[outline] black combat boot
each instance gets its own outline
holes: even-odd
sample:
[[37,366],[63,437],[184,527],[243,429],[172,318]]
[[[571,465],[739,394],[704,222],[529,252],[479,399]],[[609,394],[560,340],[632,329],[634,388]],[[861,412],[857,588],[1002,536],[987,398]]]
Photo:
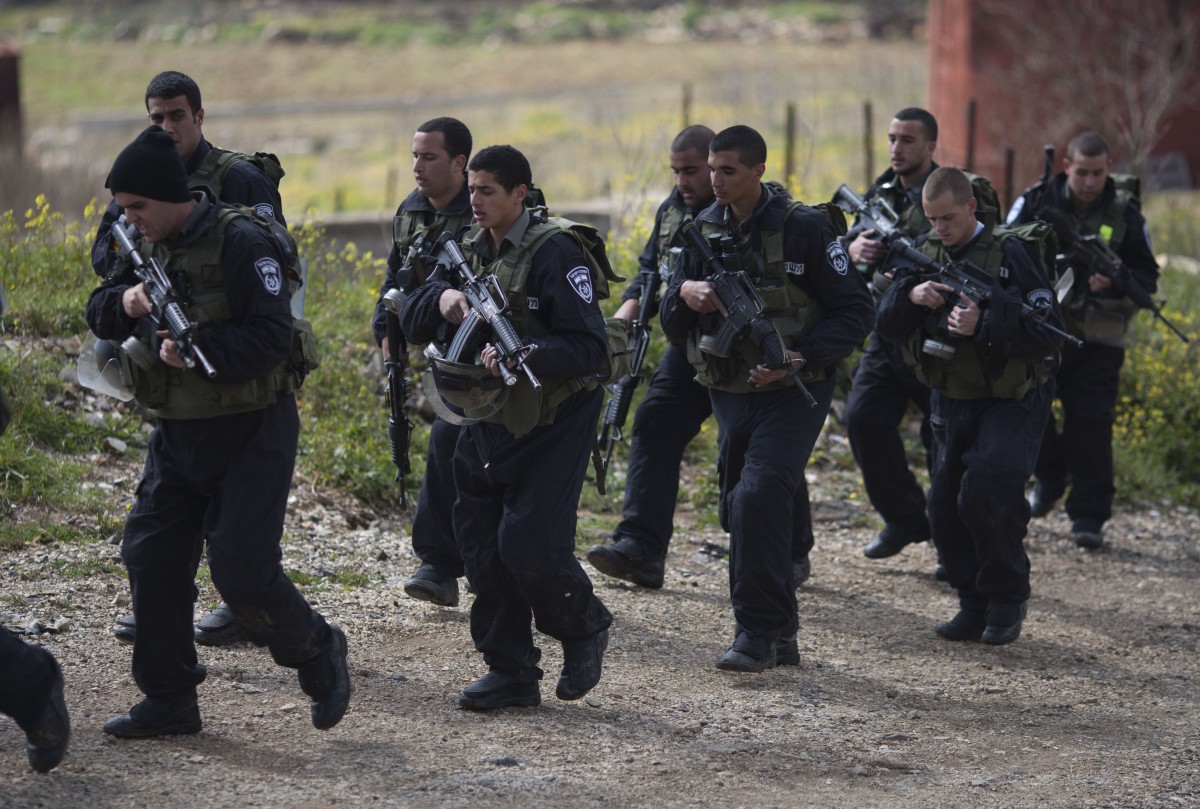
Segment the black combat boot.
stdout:
[[344,632],[337,626],[330,623],[331,645],[329,651],[300,666],[297,672],[302,689],[310,698],[311,723],[318,729],[329,729],[336,725],[343,717],[347,709],[352,688],[347,665],[348,649]]
[[105,722],[103,729],[105,733],[122,738],[147,738],[166,735],[198,734],[202,727],[195,688],[177,695],[147,697],[131,708],[127,715],[112,717]]
[[662,588],[664,581],[664,560],[650,555],[641,543],[629,537],[623,536],[610,544],[593,546],[587,553],[586,558],[591,565],[602,573],[652,589]]

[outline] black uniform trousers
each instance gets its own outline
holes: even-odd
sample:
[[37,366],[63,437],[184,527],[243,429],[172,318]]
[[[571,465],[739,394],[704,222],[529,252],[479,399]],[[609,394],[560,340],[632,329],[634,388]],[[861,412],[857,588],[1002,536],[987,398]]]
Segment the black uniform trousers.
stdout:
[[456,493],[453,478],[453,458],[461,427],[437,417],[430,428],[424,478],[419,493],[412,526],[412,546],[418,558],[435,569],[440,578],[455,579],[463,575],[463,561],[453,532],[453,509]]
[[558,407],[553,424],[535,428],[523,437],[515,437],[502,425],[487,423],[470,424],[461,431],[454,459],[454,479],[459,493],[454,509],[454,523],[470,584],[475,594],[470,613],[471,637],[490,668],[514,672],[536,664],[541,652],[533,646],[531,615],[539,631],[561,641],[590,636],[609,626],[613,617],[593,591],[591,581],[574,555],[577,510],[604,392],[599,388],[574,394]]
[[927,467],[931,467],[932,435],[929,423],[930,409],[930,389],[919,381],[904,361],[898,344],[873,332],[858,365],[847,401],[845,416],[848,438],[870,502],[886,523],[906,526],[923,523],[926,518],[926,495],[910,468],[899,429],[911,401],[922,411],[921,438],[925,447]]
[[[687,445],[700,432],[703,422],[713,413],[708,388],[695,381],[696,369],[688,362],[685,349],[674,344],[669,344],[652,376],[642,401],[636,410],[628,459],[622,519],[613,532],[614,539],[626,536],[638,541],[652,558],[665,558],[671,538],[680,482],[680,468]],[[802,482],[794,512],[796,521],[792,558],[798,561],[806,557],[814,545],[807,486]]]
[[730,593],[737,624],[752,634],[774,637],[796,630],[797,605],[791,563],[795,505],[798,491],[804,486],[804,468],[828,413],[836,381],[833,374],[827,379],[806,384],[818,404],[811,408],[795,387],[758,393],[734,393],[713,389],[709,393],[719,427],[720,519],[722,527],[730,533]]
[[52,655],[40,646],[22,641],[0,626],[0,712],[12,717],[23,730],[34,724],[44,710],[56,670]]
[[1057,428],[1052,414],[1047,425],[1035,471],[1036,478],[1053,495],[1061,495],[1070,479],[1070,491],[1064,505],[1072,521],[1092,522],[1097,530],[1111,517],[1115,489],[1113,477],[1112,433],[1119,388],[1119,373],[1126,355],[1123,348],[1085,342],[1081,348],[1063,346],[1061,366],[1055,375],[1056,393],[1062,404],[1063,416],[1061,433]]
[[974,610],[985,609],[988,603],[1012,605],[1024,603],[1030,595],[1030,564],[1023,544],[1031,511],[1023,490],[1035,463],[1053,395],[1053,382],[1047,382],[1017,399],[953,399],[934,390],[932,397],[932,423],[936,454],[930,492],[929,513],[933,538],[946,569],[948,582],[957,590],[962,607]]
[[133,653],[133,676],[146,696],[171,696],[188,692],[205,679],[205,668],[198,664],[193,637],[193,606],[198,593],[194,583],[200,544],[206,536],[213,583],[250,639],[268,647],[277,664],[294,668],[329,650],[332,639],[328,624],[308,604],[282,570],[280,542],[296,452],[299,421],[294,397],[288,396],[264,409],[206,419],[182,420],[161,419],[151,438],[143,477],[124,531],[123,556],[129,574],[138,626]]

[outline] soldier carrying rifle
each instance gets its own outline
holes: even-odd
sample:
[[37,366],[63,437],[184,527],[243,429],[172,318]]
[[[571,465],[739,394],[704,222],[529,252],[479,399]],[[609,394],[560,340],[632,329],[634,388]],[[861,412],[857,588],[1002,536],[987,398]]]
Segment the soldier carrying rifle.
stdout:
[[[916,378],[901,357],[898,345],[873,331],[856,370],[845,413],[848,437],[870,501],[885,523],[881,531],[862,551],[870,559],[893,557],[910,544],[926,541],[930,536],[925,493],[910,469],[899,427],[911,402],[922,412],[921,433],[928,468],[931,462],[932,437],[929,424],[929,389]],[[875,182],[860,201],[843,185],[834,201],[857,216],[843,242],[851,258],[870,276],[870,286],[878,299],[892,282],[893,268],[884,259],[893,240],[899,237],[916,238],[930,229],[920,201],[925,182],[938,165],[933,159],[938,139],[938,122],[923,108],[905,108],[895,114],[888,130],[890,166]],[[969,174],[979,204],[998,208],[997,197],[986,179]],[[945,575],[939,564],[938,577]]]
[[[1081,348],[1066,347],[1056,377],[1056,393],[1064,408],[1061,429],[1049,418],[1034,474],[1036,481],[1029,500],[1034,518],[1046,516],[1071,483],[1065,507],[1072,524],[1072,536],[1079,548],[1098,549],[1104,542],[1103,526],[1111,516],[1115,488],[1113,478],[1112,434],[1127,327],[1138,305],[1129,298],[1132,291],[1113,278],[1116,265],[1104,272],[1080,262],[1072,262],[1073,284],[1064,312],[1070,330],[1085,340]],[[1110,175],[1111,153],[1107,142],[1095,132],[1084,132],[1069,141],[1062,171],[1029,189],[1014,205],[1007,222],[1014,226],[1040,218],[1055,224],[1061,246],[1068,247],[1081,236],[1094,236],[1118,256],[1133,282],[1147,297],[1157,289],[1158,269],[1132,177]]]

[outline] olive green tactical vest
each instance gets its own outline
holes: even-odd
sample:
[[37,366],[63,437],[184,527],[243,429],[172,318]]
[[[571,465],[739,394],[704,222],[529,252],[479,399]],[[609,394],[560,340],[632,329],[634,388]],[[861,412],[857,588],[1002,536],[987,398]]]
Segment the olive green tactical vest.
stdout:
[[[274,403],[282,396],[293,393],[300,384],[292,369],[293,356],[287,359],[265,376],[238,383],[227,384],[220,381],[220,368],[215,380],[207,380],[194,370],[172,368],[155,356],[153,367],[146,371],[130,361],[127,369],[131,374],[137,400],[157,417],[169,419],[201,419],[257,410]],[[232,315],[225,288],[221,258],[225,230],[234,218],[250,216],[237,208],[224,206],[218,214],[216,222],[197,241],[174,251],[161,244],[152,245],[147,259],[154,258],[165,268],[186,274],[192,297],[185,307],[188,317],[197,324],[197,332],[202,334],[206,325],[231,319]],[[286,282],[285,268],[280,266],[280,282]]]
[[431,243],[444,231],[455,235],[473,224],[473,217],[470,211],[459,215],[436,215],[432,222],[426,223],[427,210],[414,210],[412,211],[398,211],[393,220],[393,241],[400,257],[411,264],[413,276],[411,282],[404,291],[409,292],[427,280],[428,275],[419,256],[406,257],[406,253],[417,238],[422,236]]
[[[659,221],[658,239],[656,247],[660,269],[665,262],[669,262],[670,250],[681,228],[695,217],[690,210],[672,205],[665,209]],[[668,270],[674,269],[668,266]]]
[[[762,266],[761,273],[747,272],[764,304],[763,315],[770,320],[789,349],[801,335],[812,330],[823,318],[823,310],[814,298],[788,279],[783,252],[783,231],[761,231],[761,255],[754,252],[751,236],[747,235],[740,240],[737,247],[743,267]],[[698,326],[691,330],[686,343],[688,359],[697,371],[697,381],[709,387],[736,393],[762,392],[792,387],[795,383],[788,377],[765,385],[755,386],[748,381],[750,370],[763,363],[763,355],[758,345],[745,333],[736,341],[730,357],[720,358],[700,350],[700,340],[706,333]],[[701,231],[704,236],[726,233],[722,224],[702,220]],[[803,382],[825,379],[824,369],[806,369],[799,374]],[[791,200],[784,221],[803,203]]]
[[275,155],[261,151],[250,155],[213,146],[195,171],[189,176],[189,186],[194,189],[204,185],[211,189],[215,198],[220,199],[224,180],[231,168],[237,163],[245,161],[252,163],[277,187],[285,172]]
[[[1069,332],[1089,342],[1117,347],[1124,346],[1129,323],[1137,312],[1137,306],[1126,297],[1112,299],[1083,294],[1076,297],[1073,292],[1072,299],[1064,304],[1064,315]],[[1119,182],[1128,176],[1116,176],[1113,180],[1118,183],[1114,197],[1107,206],[1089,211],[1087,216],[1081,218],[1069,205],[1063,212],[1082,234],[1095,234],[1115,252],[1119,252],[1127,233],[1125,215],[1127,206],[1137,198],[1134,191]],[[1084,278],[1077,276],[1075,290],[1086,290]],[[1129,176],[1129,180],[1136,182],[1136,178]]]
[[[946,360],[922,351],[922,344],[931,334],[923,327],[904,340],[901,347],[904,360],[921,382],[953,399],[967,400],[985,398],[1020,399],[1030,390],[1047,381],[1050,369],[1044,361],[1009,357],[998,377],[994,378],[986,372],[983,355],[972,338],[958,339],[937,334],[936,338],[954,345],[955,353],[952,359]],[[964,258],[979,267],[995,280],[1002,277],[1002,245],[1008,238],[1019,237],[1006,228],[988,224]],[[939,237],[931,232],[918,249],[940,263],[948,264],[951,260]],[[928,280],[933,276],[923,276],[921,280]]]
[[[501,257],[485,265],[473,250],[468,259],[481,278],[494,273],[505,292],[509,303],[509,319],[518,335],[535,339],[548,333],[542,323],[529,310],[526,286],[536,252],[550,238],[559,233],[568,233],[580,243],[586,257],[590,253],[572,227],[578,224],[558,218],[541,221],[535,218],[526,230],[520,244]],[[485,418],[486,422],[503,424],[515,436],[522,436],[536,427],[552,424],[558,406],[577,391],[596,388],[600,381],[594,377],[541,379],[542,389],[535,389],[524,375],[518,375],[518,381],[510,388],[508,399],[499,412]],[[602,270],[589,260],[589,268],[595,296],[600,300],[608,298],[608,280]],[[469,245],[476,230],[465,240]]]
[[[907,205],[904,210],[898,212],[898,227],[905,233],[914,239],[931,228],[924,213],[923,205],[919,203]],[[999,219],[1000,209],[999,198],[989,180],[983,176],[963,171],[972,186],[972,192],[978,204],[991,210]],[[883,273],[884,267],[876,266],[871,277],[871,284],[877,296],[881,296],[894,281]],[[887,201],[896,211],[899,199],[907,195],[894,183],[880,191],[887,194]]]

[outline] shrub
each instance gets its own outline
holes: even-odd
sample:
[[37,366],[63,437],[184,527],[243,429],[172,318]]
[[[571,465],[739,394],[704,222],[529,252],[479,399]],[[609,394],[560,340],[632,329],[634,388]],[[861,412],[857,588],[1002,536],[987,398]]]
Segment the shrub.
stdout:
[[[1133,323],[1122,376],[1113,437],[1118,492],[1124,497],[1136,497],[1158,502],[1167,497],[1194,505],[1200,502],[1200,403],[1195,394],[1200,387],[1200,350],[1195,342],[1187,344],[1142,312]],[[1186,335],[1200,334],[1200,320],[1195,314],[1165,309],[1164,314]],[[1160,285],[1171,288],[1190,282],[1191,278],[1167,267]]]
[[0,214],[0,281],[4,286],[9,302],[9,310],[3,321],[2,330],[30,336],[52,336],[85,331],[84,311],[88,293],[95,285],[96,279],[90,265],[90,247],[95,235],[95,226],[86,224],[96,219],[98,210],[94,199],[85,209],[83,222],[67,222],[60,212],[52,212],[44,195],[39,195],[21,219],[11,209]]

